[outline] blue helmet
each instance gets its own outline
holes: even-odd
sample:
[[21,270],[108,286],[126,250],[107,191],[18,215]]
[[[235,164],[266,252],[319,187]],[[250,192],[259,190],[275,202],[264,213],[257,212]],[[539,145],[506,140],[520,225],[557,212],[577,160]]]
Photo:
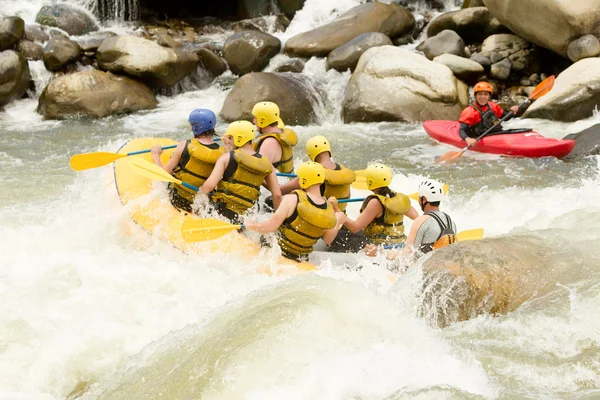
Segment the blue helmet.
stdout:
[[201,135],[203,133],[207,131],[215,128],[216,124],[216,115],[211,110],[205,109],[195,109],[190,113],[189,118],[189,122],[192,126],[192,130],[195,136]]

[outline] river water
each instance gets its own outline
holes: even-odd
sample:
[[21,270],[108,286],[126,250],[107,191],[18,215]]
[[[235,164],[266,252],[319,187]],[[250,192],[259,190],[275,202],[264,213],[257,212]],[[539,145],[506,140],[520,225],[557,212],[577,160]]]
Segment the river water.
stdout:
[[[564,272],[551,293],[533,297],[517,310],[501,317],[485,315],[441,329],[416,314],[420,263],[416,264],[392,287],[386,267],[362,256],[322,258],[318,272],[298,277],[276,277],[257,274],[244,260],[228,254],[185,255],[165,243],[143,234],[132,234],[125,229],[130,216],[117,199],[111,166],[76,173],[68,166],[70,155],[94,151],[114,151],[131,137],[167,137],[181,140],[189,135],[186,117],[193,108],[220,109],[228,90],[227,76],[211,86],[160,99],[157,110],[95,121],[44,121],[35,112],[36,98],[15,101],[0,111],[0,246],[0,399],[122,398],[215,399],[390,399],[570,398],[591,399],[600,397],[600,260],[596,252],[600,237],[600,157],[564,162],[553,158],[519,159],[468,153],[455,166],[438,166],[433,160],[452,148],[431,141],[418,123],[342,124],[338,105],[321,108],[322,124],[294,128],[300,137],[299,150],[312,135],[323,134],[331,140],[336,160],[355,170],[376,159],[393,167],[396,173],[392,187],[412,194],[423,177],[431,177],[451,185],[442,207],[452,215],[460,230],[483,227],[487,241],[506,241],[506,251],[517,251],[536,261],[539,238],[549,238],[539,275],[547,268],[563,268]],[[360,2],[347,0],[308,1],[286,35],[306,30]],[[600,121],[599,116],[569,124],[538,120],[515,120],[508,127],[531,127],[552,138],[585,129]],[[304,73],[326,82],[331,104],[339,104],[349,73],[325,72],[323,60],[310,60]],[[20,13],[30,23],[42,1],[0,2],[0,12]],[[37,84],[42,88],[50,77],[39,63],[30,63]],[[351,205],[349,214],[356,215],[358,204]],[[302,151],[297,152],[296,164],[302,161]],[[518,237],[521,246],[509,246]]]

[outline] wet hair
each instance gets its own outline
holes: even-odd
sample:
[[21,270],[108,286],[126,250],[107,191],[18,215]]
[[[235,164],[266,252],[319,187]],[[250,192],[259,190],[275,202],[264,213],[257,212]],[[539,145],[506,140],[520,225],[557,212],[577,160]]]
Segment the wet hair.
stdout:
[[274,126],[278,126],[278,121],[276,121],[268,125],[270,127]]
[[214,129],[210,129],[208,130],[203,132],[200,134],[194,136],[196,137],[207,136],[211,136],[211,137],[215,135],[215,131]]
[[440,201],[436,201],[438,202],[429,202],[427,203],[434,207],[439,207],[440,203]]
[[385,187],[381,187],[374,190],[373,191],[374,193],[388,197],[395,193],[388,187],[386,185]]

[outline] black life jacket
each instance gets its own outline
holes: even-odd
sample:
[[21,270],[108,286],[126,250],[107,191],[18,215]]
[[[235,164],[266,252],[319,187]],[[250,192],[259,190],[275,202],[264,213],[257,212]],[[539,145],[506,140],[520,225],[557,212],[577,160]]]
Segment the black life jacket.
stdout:
[[456,234],[452,226],[452,221],[448,214],[442,212],[446,218],[446,222],[445,224],[439,216],[433,212],[425,212],[424,214],[429,216],[435,219],[439,226],[441,232],[433,243],[422,243],[419,249],[422,253],[426,253],[454,243],[456,242]]
[[480,121],[476,124],[471,127],[471,131],[473,132],[473,136],[478,137],[489,129],[495,126],[495,128],[489,133],[498,132],[502,130],[499,118],[497,116],[490,105],[488,103],[488,110],[484,111],[475,103],[469,105],[474,108],[478,112],[480,116]]

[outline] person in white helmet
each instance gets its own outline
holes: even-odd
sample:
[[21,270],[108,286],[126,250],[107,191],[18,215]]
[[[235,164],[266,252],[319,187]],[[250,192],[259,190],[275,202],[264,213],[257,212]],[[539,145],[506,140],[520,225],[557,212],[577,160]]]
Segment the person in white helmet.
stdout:
[[415,250],[425,253],[446,246],[455,242],[457,233],[456,226],[449,215],[439,210],[440,203],[444,196],[443,188],[442,184],[434,180],[428,179],[421,182],[418,188],[419,203],[424,214],[415,219],[405,244],[405,253],[409,253]]

